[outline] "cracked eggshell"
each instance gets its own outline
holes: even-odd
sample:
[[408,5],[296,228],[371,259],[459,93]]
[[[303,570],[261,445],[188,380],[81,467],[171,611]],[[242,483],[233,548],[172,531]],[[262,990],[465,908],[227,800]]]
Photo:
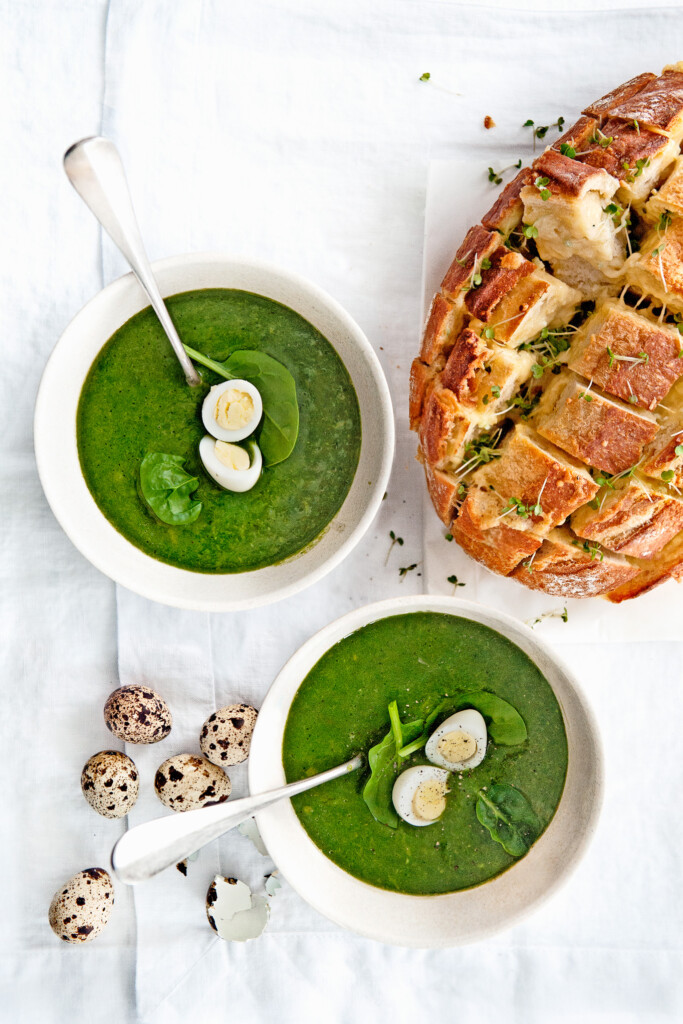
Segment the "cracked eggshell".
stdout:
[[104,707],[104,717],[106,725],[115,736],[131,744],[149,744],[158,742],[170,734],[172,723],[172,716],[166,701],[157,693],[148,687],[141,685],[130,685],[115,690],[108,698]]
[[241,763],[248,757],[253,732],[258,714],[257,709],[245,704],[234,704],[222,708],[212,714],[205,722],[200,734],[200,750],[214,765],[227,766]]
[[156,772],[154,784],[157,795],[164,805],[175,811],[185,811],[223,802],[228,799],[231,791],[231,782],[227,775],[218,767],[209,762],[206,758],[191,754],[180,754],[165,760]]
[[49,910],[49,922],[52,929],[63,941],[75,944],[90,941],[103,930],[108,921],[114,901],[114,892],[111,878],[104,868],[88,868],[71,877],[53,897]]
[[229,941],[247,941],[261,935],[269,919],[269,903],[263,896],[253,896],[248,886],[242,881],[216,874],[207,892],[206,907],[209,924],[220,937]]
[[107,818],[118,818],[124,816],[136,802],[138,794],[139,784],[138,772],[134,763],[128,756],[119,751],[106,750],[93,755],[86,763],[81,774],[81,786],[85,799],[96,812]]

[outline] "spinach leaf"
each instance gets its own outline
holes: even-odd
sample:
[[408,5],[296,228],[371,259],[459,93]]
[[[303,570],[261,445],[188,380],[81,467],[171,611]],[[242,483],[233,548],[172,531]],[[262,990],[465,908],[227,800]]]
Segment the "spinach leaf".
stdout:
[[527,738],[527,731],[525,723],[521,716],[513,706],[506,701],[487,691],[480,690],[459,695],[457,699],[457,709],[460,710],[466,706],[470,706],[478,710],[487,721],[488,733],[494,743],[511,746],[523,743]]
[[479,822],[487,828],[492,838],[502,846],[511,857],[520,857],[527,853],[540,831],[540,823],[530,803],[521,791],[505,783],[494,783],[486,790],[479,790],[476,806],[476,814]]
[[299,409],[294,378],[284,365],[265,353],[257,350],[242,350],[233,352],[224,362],[218,362],[185,345],[185,350],[191,358],[227,379],[245,379],[258,389],[262,399],[264,412],[259,434],[259,443],[265,467],[269,467],[285,460],[293,451],[299,432]]
[[398,828],[399,818],[392,803],[392,792],[400,761],[399,751],[403,745],[415,739],[421,732],[424,724],[422,719],[406,723],[401,723],[395,700],[389,707],[389,713],[391,728],[381,741],[368,751],[368,761],[371,773],[363,791],[363,798],[375,820],[392,828]]
[[169,525],[186,525],[195,522],[202,509],[202,502],[192,499],[191,495],[199,486],[198,479],[189,475],[183,468],[184,459],[180,456],[156,452],[145,454],[140,467],[139,476],[140,492],[144,500],[158,519]]

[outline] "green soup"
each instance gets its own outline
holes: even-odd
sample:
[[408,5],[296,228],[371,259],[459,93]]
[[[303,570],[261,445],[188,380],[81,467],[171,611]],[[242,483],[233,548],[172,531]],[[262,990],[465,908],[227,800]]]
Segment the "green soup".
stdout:
[[[323,532],[343,503],[354,477],[360,453],[361,429],[358,401],[349,376],[333,346],[309,323],[291,309],[264,297],[238,290],[216,289],[181,293],[166,300],[181,338],[187,345],[221,362],[234,350],[260,349],[285,365],[295,379],[300,413],[299,435],[293,452],[285,461],[265,470],[253,490],[240,494],[223,490],[206,474],[198,454],[198,444],[205,432],[201,419],[201,404],[210,386],[223,379],[200,367],[205,384],[197,388],[188,387],[176,358],[150,307],[132,318],[112,336],[95,359],[82,390],[77,415],[78,451],[85,480],[102,513],[124,537],[152,557],[179,567],[200,572],[236,573],[276,564],[301,551]],[[195,497],[203,503],[202,512],[194,524],[172,527],[157,521],[137,495],[140,462],[150,450],[183,456],[185,469],[200,480]]]
[[[427,827],[414,827],[401,820],[395,830],[374,820],[361,794],[368,772],[350,774],[295,798],[293,804],[300,821],[315,844],[342,869],[375,886],[410,894],[443,893],[479,885],[508,869],[515,861],[478,821],[475,810],[478,791],[496,782],[512,785],[524,794],[536,813],[542,832],[551,821],[562,795],[567,767],[567,743],[561,710],[548,682],[528,657],[510,641],[483,625],[451,615],[419,612],[382,619],[355,632],[332,647],[311,670],[297,692],[286,723],[282,756],[288,782],[334,766],[377,743],[388,731],[387,703],[396,699],[402,720],[421,718],[445,696],[486,689],[514,706],[526,722],[528,738],[521,746],[496,746],[489,740],[486,756],[477,768],[452,775],[444,815]],[[427,763],[423,750],[402,762],[401,769]],[[451,712],[445,710],[433,727]]]

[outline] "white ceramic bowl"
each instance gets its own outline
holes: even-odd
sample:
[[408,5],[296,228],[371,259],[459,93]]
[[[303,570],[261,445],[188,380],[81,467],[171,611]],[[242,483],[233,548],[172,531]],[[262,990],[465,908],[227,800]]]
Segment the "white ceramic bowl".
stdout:
[[175,257],[156,262],[153,267],[163,297],[195,289],[236,288],[264,295],[292,308],[315,326],[334,346],[350,374],[359,401],[362,426],[361,453],[353,484],[339,512],[316,542],[281,564],[246,573],[213,575],[182,570],[151,558],[126,540],[101,513],[87,487],[79,465],[76,437],[76,412],[82,384],[97,353],[116,330],[148,304],[136,279],[129,273],[106,287],[77,314],[60,338],[45,368],[37,399],[34,428],[36,458],[42,486],[56,518],[80,552],[106,575],[141,595],[177,607],[222,611],[245,609],[278,600],[316,582],[345,558],[367,529],[379,507],[388,482],[394,450],[393,414],[388,388],[378,360],[365,335],[341,306],[322,290],[297,275],[262,262],[246,261],[211,252]]
[[584,853],[594,831],[602,802],[603,776],[601,747],[594,718],[574,679],[552,651],[530,629],[510,617],[469,602],[446,597],[416,596],[393,599],[358,609],[322,629],[299,649],[275,679],[260,712],[250,750],[249,769],[250,792],[258,793],[284,784],[282,745],[285,724],[293,698],[304,677],[331,646],[360,627],[381,618],[416,611],[439,611],[485,624],[512,641],[530,657],[550,683],[562,709],[568,742],[568,770],[563,794],[553,821],[527,855],[503,874],[478,887],[448,894],[425,896],[397,894],[360,881],[338,867],[318,849],[302,827],[289,800],[273,806],[257,814],[259,828],[272,858],[294,889],[317,910],[335,922],[362,935],[397,945],[419,947],[448,947],[476,941],[514,924],[549,897],[568,877]]

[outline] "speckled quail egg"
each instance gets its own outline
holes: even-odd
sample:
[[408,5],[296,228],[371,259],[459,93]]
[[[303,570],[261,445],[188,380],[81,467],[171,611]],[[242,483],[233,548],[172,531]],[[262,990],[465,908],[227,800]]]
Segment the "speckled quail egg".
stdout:
[[226,442],[236,442],[244,439],[254,432],[260,421],[263,411],[261,395],[254,385],[243,379],[233,379],[212,387],[204,400],[202,407],[202,418],[205,428],[213,437]]
[[49,922],[52,929],[63,941],[76,944],[89,941],[101,932],[107,923],[114,903],[114,892],[111,878],[105,869],[94,867],[82,871],[70,878],[53,897],[49,910]]
[[252,706],[244,704],[234,704],[222,708],[212,714],[205,722],[200,734],[200,750],[214,765],[225,766],[235,765],[242,762],[248,757],[252,736],[258,713]]
[[156,793],[164,805],[175,811],[187,811],[228,800],[231,790],[231,781],[222,769],[209,762],[206,758],[191,754],[180,754],[165,760],[157,770],[154,782]]
[[138,773],[134,762],[126,755],[120,751],[106,750],[93,755],[86,763],[81,774],[81,787],[86,800],[96,812],[107,818],[119,818],[126,814],[137,800],[139,785]]
[[144,685],[129,685],[115,690],[108,698],[104,707],[104,716],[106,725],[115,736],[131,744],[148,744],[155,743],[165,738],[170,733],[172,725],[172,716],[166,701],[156,692]]
[[485,756],[487,747],[487,728],[483,716],[476,709],[466,709],[450,716],[430,736],[425,747],[425,754],[429,761],[451,771],[459,771],[474,768],[481,763]]
[[392,802],[399,816],[410,825],[423,826],[432,824],[438,820],[445,810],[447,789],[450,774],[448,771],[428,765],[422,765],[407,769],[398,776],[392,790]]
[[247,442],[246,447],[216,439],[206,434],[199,443],[199,454],[204,467],[213,480],[226,490],[242,493],[252,489],[259,480],[262,469],[262,456],[259,448],[254,440]]

